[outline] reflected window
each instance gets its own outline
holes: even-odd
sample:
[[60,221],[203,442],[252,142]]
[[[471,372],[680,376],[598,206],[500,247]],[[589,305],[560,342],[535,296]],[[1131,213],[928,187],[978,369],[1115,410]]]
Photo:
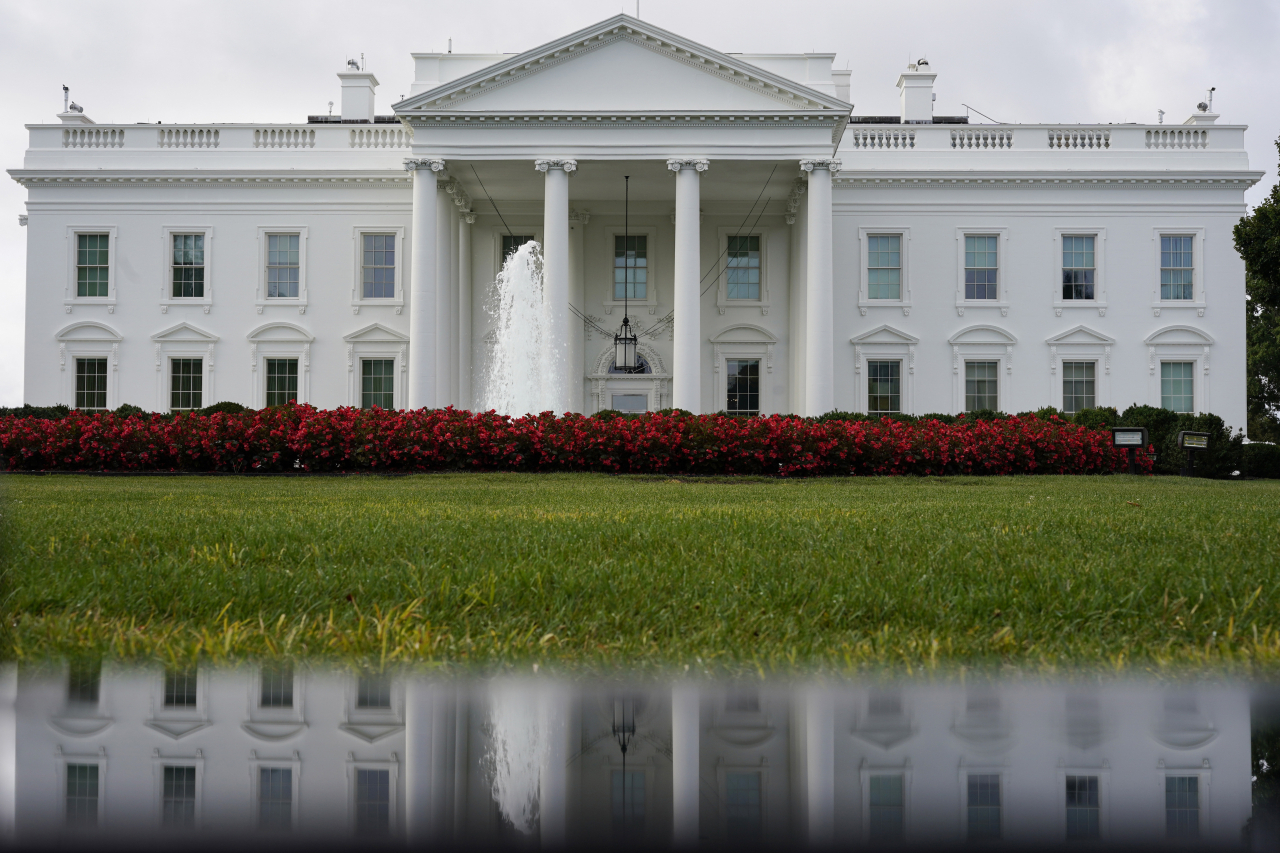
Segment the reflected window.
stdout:
[[179,669],[173,669],[166,671],[164,678],[164,694],[163,703],[165,708],[195,708],[197,704],[197,673],[194,667]]
[[65,814],[67,826],[81,828],[94,827],[98,826],[99,804],[99,766],[95,764],[66,764]]
[[749,689],[738,689],[730,692],[726,699],[725,710],[730,713],[758,713],[760,709],[759,695],[758,691]]
[[196,768],[192,766],[165,766],[163,770],[162,825],[166,827],[187,828],[195,826]]
[[391,686],[389,678],[383,675],[364,674],[358,678],[356,707],[362,709],[389,709],[391,705]]
[[968,839],[997,839],[1001,837],[1001,793],[1000,776],[996,774],[970,774],[967,780],[967,805]]
[[390,829],[390,774],[388,770],[370,769],[356,769],[356,833],[363,836],[377,836],[389,834]]
[[70,666],[68,677],[68,690],[67,699],[70,704],[95,706],[99,703],[101,678],[101,661],[73,661]]
[[895,841],[903,838],[904,810],[904,792],[903,777],[900,773],[889,775],[872,775],[869,780],[869,840],[874,841]]
[[1066,776],[1066,810],[1067,826],[1066,837],[1070,840],[1086,840],[1099,838],[1100,831],[1099,780],[1097,776],[1070,776]]
[[260,829],[284,831],[291,829],[292,809],[292,768],[264,768],[259,768],[258,813],[258,824]]
[[266,667],[262,670],[261,679],[260,706],[264,708],[293,708],[293,668],[287,664],[279,664]]
[[729,843],[738,842],[754,843],[759,842],[762,825],[762,805],[761,776],[759,772],[729,772],[725,774],[726,797],[727,832]]
[[624,841],[636,841],[643,832],[645,820],[645,776],[643,771],[627,770],[613,770],[612,775],[612,825],[615,836]]
[[894,693],[872,693],[868,700],[868,716],[900,716],[903,712],[902,702],[900,694]]
[[1168,776],[1166,780],[1166,824],[1168,837],[1194,838],[1199,836],[1199,796],[1197,776]]

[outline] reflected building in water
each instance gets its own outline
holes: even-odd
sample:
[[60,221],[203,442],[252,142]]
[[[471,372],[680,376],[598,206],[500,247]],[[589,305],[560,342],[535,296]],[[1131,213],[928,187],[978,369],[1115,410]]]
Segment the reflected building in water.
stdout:
[[484,844],[553,847],[586,845],[947,846],[986,840],[1039,845],[1091,840],[1107,845],[1163,845],[1171,839],[1236,847],[1250,815],[1250,690],[1231,686],[1181,688],[1150,684],[886,684],[826,683],[587,686],[542,680],[452,681],[328,672],[275,665],[231,669],[153,670],[74,666],[5,676],[0,816],[12,841],[29,844],[151,839],[166,844],[183,831],[201,838],[282,833],[332,844],[380,837],[388,843]]

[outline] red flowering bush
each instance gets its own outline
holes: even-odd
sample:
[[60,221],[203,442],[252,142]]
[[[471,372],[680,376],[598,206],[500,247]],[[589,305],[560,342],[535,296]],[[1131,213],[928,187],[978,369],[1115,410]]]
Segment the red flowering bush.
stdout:
[[[6,470],[227,472],[511,470],[691,474],[844,475],[1045,474],[1092,474],[1128,470],[1125,451],[1112,448],[1110,432],[1073,425],[1056,417],[1019,416],[993,420],[919,421],[822,421],[784,416],[754,418],[658,413],[629,418],[544,414],[519,418],[451,409],[395,411],[289,406],[232,414],[158,416],[72,413],[60,420],[0,416],[0,450]],[[1139,470],[1150,474],[1152,463],[1143,454]]]

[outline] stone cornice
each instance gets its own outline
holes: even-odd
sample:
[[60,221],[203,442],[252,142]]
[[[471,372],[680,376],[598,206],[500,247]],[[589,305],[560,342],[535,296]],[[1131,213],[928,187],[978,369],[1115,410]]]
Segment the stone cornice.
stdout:
[[27,188],[62,187],[95,185],[106,186],[148,187],[198,186],[202,187],[286,185],[294,187],[332,188],[337,187],[406,189],[411,183],[411,175],[401,172],[380,171],[376,172],[303,172],[296,170],[281,172],[149,172],[132,170],[118,172],[99,170],[80,172],[70,171],[18,170],[7,171],[15,181]]
[[960,189],[978,186],[1007,189],[1089,188],[1096,189],[1174,188],[1193,189],[1218,189],[1233,188],[1244,190],[1254,185],[1264,176],[1264,172],[1159,172],[1157,178],[1151,172],[1111,173],[1051,173],[1032,171],[1021,173],[992,173],[982,174],[973,172],[925,174],[918,172],[891,172],[871,170],[845,171],[833,180],[834,188]]
[[616,126],[683,127],[688,126],[745,127],[794,127],[800,125],[827,127],[843,127],[848,117],[831,112],[825,113],[789,110],[763,111],[726,110],[708,111],[612,111],[606,112],[551,110],[538,111],[467,113],[440,111],[425,111],[401,116],[413,127],[437,128],[443,126],[456,126],[501,128],[553,126],[586,127]]

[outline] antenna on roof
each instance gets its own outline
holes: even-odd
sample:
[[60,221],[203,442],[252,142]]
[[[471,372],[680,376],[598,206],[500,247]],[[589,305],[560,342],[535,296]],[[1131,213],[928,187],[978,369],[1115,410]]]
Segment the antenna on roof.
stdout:
[[1216,87],[1211,87],[1208,92],[1208,103],[1209,111],[1212,112],[1213,97],[1213,93],[1216,91]]
[[328,102],[329,113],[328,113],[331,118],[332,116],[332,109],[334,104],[333,100]]
[[1002,124],[997,120],[996,120],[976,109],[967,104],[963,103],[961,105],[966,107],[966,110],[971,110],[976,113],[983,117],[996,124]]
[[448,40],[448,53],[452,54],[452,40],[450,37]]
[[64,113],[69,111],[69,87],[64,84],[62,87],[64,94]]
[[365,61],[363,51],[360,55],[360,71],[364,71]]

